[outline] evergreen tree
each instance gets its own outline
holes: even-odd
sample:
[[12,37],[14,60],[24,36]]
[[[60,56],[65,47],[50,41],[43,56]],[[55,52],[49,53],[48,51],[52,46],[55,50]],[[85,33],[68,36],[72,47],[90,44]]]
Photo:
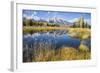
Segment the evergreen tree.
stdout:
[[79,22],[80,26],[80,28],[83,28],[84,24],[84,19],[85,18],[81,17]]
[[32,26],[33,24],[33,22],[31,18],[29,21],[29,26]]

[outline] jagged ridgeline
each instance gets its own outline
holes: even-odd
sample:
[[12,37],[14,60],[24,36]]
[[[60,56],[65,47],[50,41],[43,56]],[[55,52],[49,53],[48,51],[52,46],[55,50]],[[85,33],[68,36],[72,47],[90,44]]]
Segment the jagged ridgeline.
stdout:
[[58,17],[54,18],[51,18],[47,21],[42,19],[38,20],[32,19],[23,18],[23,26],[59,26],[57,27],[62,26],[71,27],[76,28],[74,27],[85,28],[91,28],[91,26],[88,22],[83,19],[85,18],[81,16],[81,17],[76,19],[72,24],[72,22],[68,22],[68,21],[61,18],[56,18]]

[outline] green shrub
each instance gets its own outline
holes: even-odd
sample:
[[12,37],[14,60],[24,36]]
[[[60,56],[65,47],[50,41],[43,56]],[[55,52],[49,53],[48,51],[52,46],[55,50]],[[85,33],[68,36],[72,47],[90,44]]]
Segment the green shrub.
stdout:
[[89,48],[85,45],[81,44],[79,47],[79,50],[85,52],[89,51]]

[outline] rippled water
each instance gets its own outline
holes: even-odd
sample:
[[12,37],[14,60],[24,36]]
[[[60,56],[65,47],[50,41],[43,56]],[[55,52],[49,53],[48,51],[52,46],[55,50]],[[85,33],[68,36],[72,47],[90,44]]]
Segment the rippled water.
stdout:
[[67,34],[64,34],[66,32],[62,32],[64,33],[62,34],[58,33],[57,34],[53,33],[45,32],[47,33],[35,33],[31,35],[29,34],[24,34],[23,39],[23,48],[26,48],[26,46],[29,48],[35,48],[39,46],[41,42],[42,46],[43,46],[44,43],[44,46],[48,46],[49,45],[50,46],[51,44],[52,48],[57,49],[58,49],[62,47],[72,47],[76,48],[79,47],[79,46],[81,42],[79,39],[69,37]]

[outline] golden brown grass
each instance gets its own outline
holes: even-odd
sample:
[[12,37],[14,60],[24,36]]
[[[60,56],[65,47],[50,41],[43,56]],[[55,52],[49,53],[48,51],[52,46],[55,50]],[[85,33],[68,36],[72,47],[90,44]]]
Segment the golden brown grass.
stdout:
[[68,31],[68,35],[72,37],[82,39],[80,40],[91,38],[91,30],[88,28],[70,28],[69,33]]
[[50,27],[52,26],[46,27],[34,27],[28,26],[24,26],[23,28],[23,32],[26,33],[32,32],[30,33],[35,32],[43,32],[57,30],[64,30],[68,31],[67,35],[69,35],[71,37],[77,38],[82,40],[85,39],[91,38],[91,30],[88,28],[76,28],[62,27]]
[[24,26],[23,28],[23,32],[24,32],[37,31],[37,32],[41,31],[45,31],[58,30],[68,30],[68,27],[50,27],[52,26],[44,27],[36,27],[28,26]]
[[78,50],[74,48],[68,47],[66,47],[61,49],[54,51],[56,50],[45,50],[45,53],[43,50],[41,53],[41,50],[39,54],[38,52],[38,54],[34,59],[33,57],[33,61],[39,62],[40,61],[57,61],[70,60],[86,60],[91,58],[91,54],[90,51],[86,50],[84,51],[81,49],[85,47],[79,47],[82,48]]

